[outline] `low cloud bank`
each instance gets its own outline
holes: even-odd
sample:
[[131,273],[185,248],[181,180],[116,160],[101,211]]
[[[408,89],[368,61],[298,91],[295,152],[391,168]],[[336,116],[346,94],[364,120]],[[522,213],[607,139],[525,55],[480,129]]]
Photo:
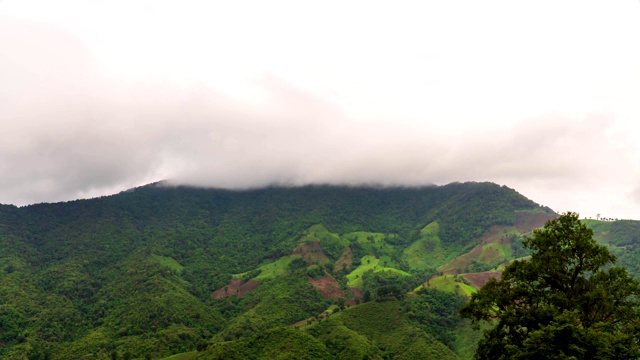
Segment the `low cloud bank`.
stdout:
[[613,188],[620,190],[613,202],[640,217],[637,183],[638,175],[637,155],[627,134],[616,132],[616,120],[613,115],[595,114],[583,119],[569,118],[558,115],[516,121],[501,128],[484,129],[482,124],[472,124],[453,133],[394,119],[383,122],[360,122],[349,118],[337,104],[293,87],[276,78],[266,78],[257,83],[265,96],[261,101],[241,101],[213,91],[203,86],[179,87],[165,83],[135,85],[119,83],[103,78],[82,46],[71,39],[54,48],[41,45],[56,37],[69,39],[64,33],[27,26],[24,33],[29,39],[2,37],[0,43],[12,57],[0,59],[0,78],[5,79],[0,96],[3,136],[0,146],[0,202],[18,204],[66,200],[115,192],[156,180],[171,179],[171,183],[208,187],[243,188],[271,185],[338,184],[418,185],[441,184],[457,181],[492,181],[512,187],[535,200],[560,211],[574,210],[563,206],[588,206],[581,198],[588,195],[589,202],[604,201]]

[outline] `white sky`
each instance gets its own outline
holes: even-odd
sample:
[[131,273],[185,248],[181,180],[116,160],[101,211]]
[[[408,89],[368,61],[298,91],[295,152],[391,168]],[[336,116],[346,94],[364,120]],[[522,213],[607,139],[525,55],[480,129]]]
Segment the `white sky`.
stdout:
[[510,186],[533,200],[560,212],[571,210],[581,214],[640,219],[640,1],[321,1],[0,1],[0,126],[5,130],[0,149],[0,203],[24,204],[106,194],[168,177],[187,184],[233,187],[257,186],[272,183],[297,184],[318,183],[442,184],[455,181],[491,181]]

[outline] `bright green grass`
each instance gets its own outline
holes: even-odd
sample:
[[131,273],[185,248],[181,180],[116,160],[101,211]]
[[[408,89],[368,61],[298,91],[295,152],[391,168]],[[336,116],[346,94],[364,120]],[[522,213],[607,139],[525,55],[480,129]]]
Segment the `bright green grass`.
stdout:
[[456,282],[454,275],[444,275],[442,276],[435,277],[429,280],[429,287],[450,293],[455,293],[464,296],[469,297],[476,292],[476,289],[469,285],[467,285],[461,282]]
[[170,257],[163,256],[157,255],[154,254],[149,257],[157,261],[162,265],[167,267],[174,271],[178,272],[178,273],[182,272],[182,271],[184,267],[174,259]]
[[439,224],[435,221],[434,221],[425,226],[420,232],[420,235],[436,235],[439,231]]
[[[391,266],[398,266],[387,256],[383,256],[379,259],[372,255],[365,255],[361,261],[361,265],[349,274],[347,276],[348,282],[348,286],[352,287],[361,288],[363,285],[362,276],[366,271],[373,270],[374,272],[385,271],[391,271],[406,276],[410,276],[410,274]],[[384,266],[386,260],[388,266]]]
[[[374,243],[378,244],[379,243],[384,243],[385,234],[381,233],[376,233],[360,231],[361,232],[354,232],[343,235],[348,239],[356,238],[356,242],[363,244],[370,243],[369,237],[373,237]],[[390,239],[395,236],[394,234],[389,234]]]
[[[302,258],[298,255],[291,255],[289,256],[285,256],[280,258],[274,262],[269,263],[262,265],[257,268],[262,271],[259,275],[254,278],[254,280],[272,279],[279,276],[286,275],[288,272],[288,266],[293,260],[297,258]],[[233,277],[236,278],[241,278],[248,273],[244,272],[246,273],[234,274]]]
[[420,231],[421,237],[404,250],[402,257],[412,269],[423,270],[430,268],[435,268],[443,264],[447,261],[452,260],[451,254],[445,250],[442,246],[440,238],[437,235],[439,228],[438,222],[432,222],[426,226]]
[[343,237],[350,242],[355,242],[359,243],[366,253],[390,254],[394,254],[398,251],[384,240],[387,238],[392,239],[397,235],[391,234],[376,233],[360,231],[361,232],[354,232],[343,235]]
[[362,276],[365,272],[369,270],[374,270],[378,266],[379,260],[375,256],[371,255],[365,255],[361,261],[361,265],[354,269],[351,273],[347,275],[348,283],[349,287],[354,287],[361,288],[363,284],[362,281]]
[[343,246],[347,246],[350,244],[348,240],[341,237],[337,234],[329,231],[322,225],[313,225],[309,230],[305,236],[301,239],[301,243],[309,241],[334,242],[338,242]]

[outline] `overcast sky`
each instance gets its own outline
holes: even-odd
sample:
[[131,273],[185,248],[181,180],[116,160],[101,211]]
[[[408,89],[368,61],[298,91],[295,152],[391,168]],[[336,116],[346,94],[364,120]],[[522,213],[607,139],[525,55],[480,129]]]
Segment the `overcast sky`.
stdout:
[[105,195],[162,179],[193,185],[239,188],[267,185],[320,183],[409,185],[442,184],[458,181],[490,181],[507,186],[556,211],[577,211],[584,215],[640,219],[640,4],[639,0],[567,1],[176,1],[54,1],[0,0],[0,203],[22,205]]

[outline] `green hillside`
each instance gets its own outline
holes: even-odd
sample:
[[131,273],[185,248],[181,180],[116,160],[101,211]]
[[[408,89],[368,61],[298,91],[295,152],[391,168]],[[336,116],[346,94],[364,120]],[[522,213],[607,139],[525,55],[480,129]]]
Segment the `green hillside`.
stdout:
[[[149,185],[104,198],[22,207],[0,205],[0,359],[159,359],[182,353],[178,358],[289,358],[352,359],[469,358],[478,335],[457,317],[457,310],[473,289],[500,272],[500,265],[525,254],[519,244],[525,235],[555,215],[509,188],[487,183],[461,183],[419,188],[377,188],[329,186],[277,187],[242,191]],[[592,223],[599,240],[610,245],[633,270],[639,231],[636,222]]]

